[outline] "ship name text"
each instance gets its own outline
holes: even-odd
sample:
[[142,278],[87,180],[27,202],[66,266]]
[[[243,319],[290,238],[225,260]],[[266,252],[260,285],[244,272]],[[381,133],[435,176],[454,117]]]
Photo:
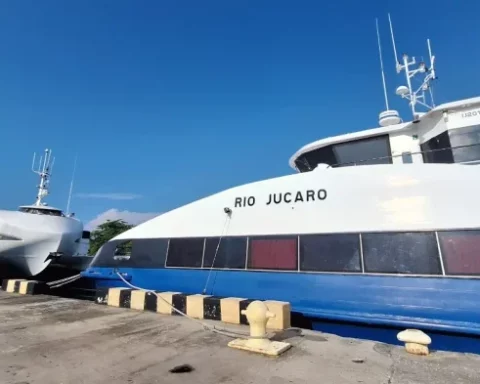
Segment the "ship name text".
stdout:
[[[290,192],[270,193],[265,201],[265,205],[271,205],[299,203],[319,201],[324,201],[327,197],[327,191],[324,189],[320,189],[316,190],[306,190],[304,191]],[[257,201],[256,196],[244,196],[242,197],[236,197],[234,203],[234,208],[245,207],[250,207],[256,205]]]

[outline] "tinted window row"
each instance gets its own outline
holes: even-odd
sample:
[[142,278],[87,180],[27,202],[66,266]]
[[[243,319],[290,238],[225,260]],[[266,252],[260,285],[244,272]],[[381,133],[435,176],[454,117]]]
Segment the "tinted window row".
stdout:
[[320,272],[377,273],[400,274],[442,275],[442,262],[447,275],[480,275],[480,231],[444,231],[437,233],[431,232],[345,234],[257,237],[191,238],[167,239],[142,239],[125,242],[111,242],[106,244],[99,253],[93,263],[97,266],[119,266],[143,268],[161,268],[166,267],[189,268],[215,268]]
[[363,139],[331,145],[314,150],[304,154],[295,161],[298,171],[304,172],[312,170],[319,164],[328,164],[334,167],[379,164],[388,164],[392,163],[391,157],[391,153],[388,135],[382,135],[369,138]]

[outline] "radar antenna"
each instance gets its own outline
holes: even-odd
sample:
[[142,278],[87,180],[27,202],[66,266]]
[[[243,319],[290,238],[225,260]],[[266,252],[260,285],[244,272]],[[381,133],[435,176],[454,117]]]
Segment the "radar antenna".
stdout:
[[42,202],[42,199],[48,195],[48,190],[50,181],[50,177],[52,173],[55,158],[52,159],[52,151],[49,149],[45,149],[44,154],[40,156],[37,169],[35,169],[36,152],[33,156],[32,167],[32,171],[40,176],[40,184],[36,187],[38,187],[37,197],[34,206],[42,206],[46,204]]
[[401,119],[398,112],[394,110],[390,110],[389,106],[385,76],[384,71],[383,60],[381,46],[380,36],[378,24],[378,17],[376,20],[377,44],[378,43],[379,56],[381,72],[383,87],[385,102],[386,110],[380,113],[379,118],[379,125],[383,127],[400,123]]
[[[427,43],[430,61],[430,65],[429,69],[423,61],[419,62],[417,68],[411,70],[417,63],[414,56],[410,59],[406,53],[402,55],[402,65],[398,59],[394,36],[392,23],[390,14],[388,14],[389,21],[397,73],[405,70],[406,84],[408,85],[397,87],[396,94],[409,101],[409,103],[413,117],[414,122],[418,121],[422,113],[416,110],[417,103],[430,111],[435,105],[433,99],[433,92],[431,88],[432,81],[437,79],[434,68],[435,58],[431,50],[430,39],[427,39]],[[413,88],[411,79],[419,74],[426,74],[420,86],[416,89]],[[430,95],[430,101],[427,102],[426,91],[429,91]]]

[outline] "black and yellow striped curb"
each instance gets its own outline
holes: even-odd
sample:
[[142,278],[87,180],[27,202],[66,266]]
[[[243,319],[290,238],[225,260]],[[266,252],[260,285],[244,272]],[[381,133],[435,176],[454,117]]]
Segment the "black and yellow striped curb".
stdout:
[[[208,295],[194,294],[185,294],[178,292],[155,292],[159,297],[152,293],[143,291],[126,288],[111,288],[107,289],[98,289],[96,295],[96,303],[116,307],[147,311],[171,315],[179,315],[172,307],[180,311],[190,317],[198,319],[215,320],[233,324],[248,324],[247,317],[240,312],[247,307],[254,300],[241,298],[229,297],[221,297]],[[291,318],[291,308],[290,303],[279,301],[268,300],[263,301],[267,306],[269,311],[275,314],[275,317],[268,320],[267,328],[274,330],[282,330],[290,328]]]
[[3,279],[2,282],[2,290],[11,293],[16,293],[30,295],[38,294],[42,294],[46,292],[47,288],[46,284],[43,282],[33,280],[19,279]]

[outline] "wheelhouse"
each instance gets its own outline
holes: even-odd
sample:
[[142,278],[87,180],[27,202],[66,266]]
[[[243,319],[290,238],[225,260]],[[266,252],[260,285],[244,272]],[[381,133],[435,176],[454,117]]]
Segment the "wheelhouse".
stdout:
[[454,163],[475,164],[480,163],[480,97],[441,105],[422,116],[419,120],[407,123],[402,123],[324,139],[312,143],[300,149],[290,160],[290,166],[300,172],[307,172],[312,170],[319,164],[326,164],[331,167],[337,167],[380,164],[405,163]]

